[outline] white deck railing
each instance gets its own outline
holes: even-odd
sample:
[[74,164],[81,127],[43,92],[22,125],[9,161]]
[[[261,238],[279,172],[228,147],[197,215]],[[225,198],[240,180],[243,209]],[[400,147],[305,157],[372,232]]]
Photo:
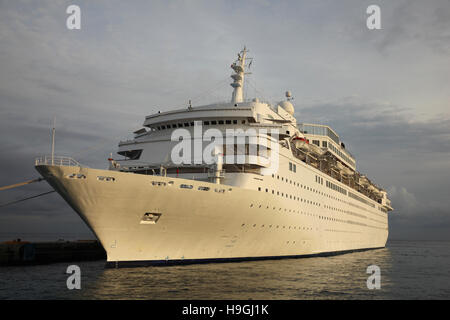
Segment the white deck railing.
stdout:
[[42,156],[35,159],[35,166],[42,165],[46,165],[65,166],[75,166],[82,167],[82,165],[77,161],[70,157],[62,156],[57,156],[45,155],[47,156]]

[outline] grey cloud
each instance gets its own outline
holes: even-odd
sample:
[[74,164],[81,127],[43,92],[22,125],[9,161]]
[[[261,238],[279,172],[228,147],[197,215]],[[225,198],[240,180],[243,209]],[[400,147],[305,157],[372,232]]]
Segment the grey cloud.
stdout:
[[[395,211],[390,215],[391,225],[391,236],[395,238],[413,237],[418,234],[423,237],[428,234],[434,238],[448,238],[450,233],[450,199],[444,194],[450,187],[450,163],[447,159],[450,155],[450,122],[448,117],[425,119],[415,119],[410,109],[397,107],[391,104],[364,101],[358,97],[350,97],[328,103],[306,106],[299,111],[299,118],[306,122],[318,122],[330,125],[334,128],[356,156],[359,169],[387,189],[391,198]],[[440,229],[434,234],[434,228]]]
[[[70,31],[65,28],[65,9],[72,1],[41,1],[33,3],[18,1],[0,1],[0,162],[0,185],[7,185],[37,176],[33,166],[33,157],[50,151],[50,132],[53,116],[57,118],[56,151],[71,156],[92,167],[105,167],[107,155],[115,150],[118,140],[125,138],[142,125],[144,116],[151,113],[185,106],[190,98],[195,105],[229,99],[231,95],[229,66],[238,50],[246,43],[254,60],[247,88],[248,98],[254,95],[280,101],[286,88],[295,94],[299,120],[332,124],[358,159],[359,168],[391,191],[398,215],[392,214],[392,234],[396,237],[432,234],[432,226],[446,220],[449,204],[444,190],[448,190],[450,178],[448,157],[450,120],[448,112],[450,69],[448,61],[449,39],[449,1],[381,1],[383,31],[370,33],[365,27],[365,9],[372,1],[276,1],[196,1],[192,2],[140,1],[79,1],[82,11],[82,31]],[[0,232],[12,230],[73,230],[86,231],[85,225],[58,195],[52,195],[0,209]],[[46,191],[51,187],[42,183],[0,193],[0,203]],[[407,204],[413,196],[419,204],[412,207]],[[427,212],[433,210],[430,220]]]

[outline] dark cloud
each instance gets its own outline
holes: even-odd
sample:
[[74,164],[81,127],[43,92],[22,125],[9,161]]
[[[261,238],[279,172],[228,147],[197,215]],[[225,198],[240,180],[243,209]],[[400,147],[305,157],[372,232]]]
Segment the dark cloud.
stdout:
[[[155,1],[77,1],[82,9],[82,31],[70,31],[65,28],[66,8],[72,1],[41,1],[32,4],[18,0],[0,2],[0,185],[7,185],[35,177],[34,157],[50,152],[51,125],[55,115],[57,124],[56,149],[59,154],[70,155],[90,167],[104,167],[109,153],[114,151],[119,140],[125,139],[141,125],[146,114],[186,106],[190,98],[195,105],[229,99],[231,95],[229,66],[238,50],[246,43],[255,59],[246,93],[274,101],[280,100],[285,89],[291,90],[296,98],[299,121],[330,124],[335,128],[357,159],[359,168],[390,191],[396,210],[392,215],[392,235],[398,237],[435,235],[448,226],[449,153],[450,147],[449,136],[450,118],[448,112],[450,74],[449,53],[449,1],[380,1],[383,31],[367,31],[365,9],[372,1],[238,1],[159,2]],[[85,225],[58,195],[53,194],[0,209],[0,231],[50,232],[64,230],[86,233]],[[47,191],[50,187],[43,182],[0,193],[0,203]]]
[[391,226],[391,236],[395,238],[414,238],[414,236],[450,239],[450,199],[445,195],[450,186],[450,164],[447,160],[450,155],[450,119],[446,117],[426,119],[415,119],[410,109],[400,108],[395,105],[361,101],[361,98],[351,97],[330,103],[306,106],[300,110],[298,117],[306,122],[317,122],[331,125],[345,142],[347,146],[356,157],[359,170],[366,173],[377,183],[387,189],[395,210],[390,216]]

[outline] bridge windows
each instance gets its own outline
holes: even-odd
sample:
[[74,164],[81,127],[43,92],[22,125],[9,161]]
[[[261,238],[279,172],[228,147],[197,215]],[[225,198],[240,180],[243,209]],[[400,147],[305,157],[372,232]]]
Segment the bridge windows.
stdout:
[[128,160],[135,160],[139,159],[142,153],[143,149],[138,149],[134,150],[129,150],[116,152],[120,155],[124,156],[128,158]]

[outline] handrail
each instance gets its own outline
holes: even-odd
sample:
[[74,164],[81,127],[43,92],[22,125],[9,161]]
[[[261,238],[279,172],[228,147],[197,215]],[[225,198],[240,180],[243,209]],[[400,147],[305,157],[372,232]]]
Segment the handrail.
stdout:
[[35,160],[35,166],[42,165],[67,166],[82,167],[85,167],[79,163],[79,162],[74,159],[70,157],[62,156],[58,156],[44,155],[46,156],[37,157]]
[[[224,178],[226,173],[225,169],[224,169],[217,171],[217,170],[213,168],[209,168],[211,169],[208,169],[208,176],[209,178],[218,177]],[[218,171],[218,176],[217,174]]]

